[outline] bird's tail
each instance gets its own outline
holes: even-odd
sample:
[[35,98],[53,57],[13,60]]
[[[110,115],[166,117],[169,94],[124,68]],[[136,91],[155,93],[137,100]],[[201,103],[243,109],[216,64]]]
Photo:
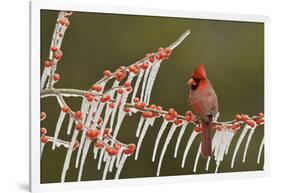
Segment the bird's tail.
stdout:
[[212,126],[211,125],[213,124],[209,123],[206,123],[202,122],[202,135],[201,150],[201,154],[203,157],[207,157],[212,155],[212,143],[211,130]]

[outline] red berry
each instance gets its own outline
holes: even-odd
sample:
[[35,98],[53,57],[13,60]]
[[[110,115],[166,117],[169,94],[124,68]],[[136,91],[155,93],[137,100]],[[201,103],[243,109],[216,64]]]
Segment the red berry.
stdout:
[[103,144],[97,141],[96,141],[95,146],[96,148],[100,148],[104,145]]
[[123,92],[124,92],[122,88],[120,88],[117,90],[118,94],[123,94]]
[[86,98],[88,102],[92,102],[94,98],[93,95],[92,96],[91,94],[86,97]]
[[158,111],[162,111],[162,107],[161,106],[157,106],[156,109]]
[[98,122],[99,125],[102,124],[103,120],[101,117],[99,117]]
[[132,86],[128,86],[130,87],[127,87],[126,91],[129,92],[133,91],[132,90]]
[[40,139],[42,143],[47,143],[48,142],[48,138],[45,136],[41,136],[41,139]]
[[162,58],[161,54],[158,54],[154,57],[158,60],[161,60]]
[[154,57],[150,57],[149,60],[149,62],[153,63],[154,61]]
[[134,152],[130,149],[128,148],[123,151],[125,155],[130,155]]
[[46,117],[46,113],[44,112],[40,112],[40,119],[41,121],[45,119]]
[[82,130],[83,129],[83,125],[81,123],[77,123],[79,124],[76,124],[75,129],[78,130]]
[[107,77],[111,76],[112,73],[108,70],[106,70],[103,72],[103,76]]
[[57,47],[53,47],[52,46],[51,51],[56,52],[58,51],[58,48]]
[[261,112],[257,114],[257,116],[262,117],[264,117],[264,114]]
[[235,120],[240,121],[242,120],[242,116],[239,114],[238,114],[235,116]]
[[129,87],[131,85],[129,81],[125,81],[127,82],[124,82],[124,86],[127,87]]
[[168,55],[169,54],[171,53],[171,48],[167,47],[166,46],[165,51]]
[[180,119],[178,119],[173,122],[177,125],[180,125],[184,122]]
[[242,115],[241,120],[242,118],[242,121],[246,122],[249,118],[249,116],[247,115]]
[[111,108],[114,108],[114,103],[113,102],[109,104],[110,109]]
[[65,25],[66,21],[66,19],[65,18],[61,18],[59,21],[59,22],[61,25]]
[[105,128],[103,132],[103,135],[108,135],[110,130],[109,128]]
[[44,67],[48,68],[49,67],[51,66],[51,61],[47,60],[44,62]]
[[139,102],[139,98],[137,97],[136,96],[133,100],[134,104],[135,103]]
[[145,70],[148,68],[148,63],[142,63],[141,68]]
[[114,143],[114,147],[116,150],[120,150],[121,146],[120,144],[116,143],[115,145]]
[[46,127],[45,129],[44,127],[40,129],[40,131],[41,135],[45,135],[47,132]]
[[78,119],[82,119],[82,112],[80,111],[78,111],[74,113],[75,118]]
[[197,126],[195,128],[194,126],[194,131],[198,133],[202,131],[202,128]]
[[92,140],[93,139],[97,137],[98,137],[98,136],[100,133],[101,132],[97,129],[91,129],[87,131],[86,134],[87,137]]
[[167,114],[166,114],[164,118],[166,119],[164,120],[171,121],[173,119],[171,115]]
[[53,79],[54,81],[58,81],[60,78],[59,74],[54,74]]
[[67,106],[63,106],[65,107],[61,107],[63,108],[61,109],[64,113],[68,113],[69,111],[69,107]]
[[56,53],[55,52],[54,57],[56,60],[60,60],[62,56],[62,54],[60,53]]
[[121,81],[123,78],[123,73],[121,71],[117,71],[115,74],[115,76],[116,80]]
[[124,112],[128,113],[129,111],[130,113],[130,108],[129,107],[125,107],[124,110]]
[[246,124],[251,127],[255,127],[255,122],[252,120],[246,120]]
[[128,144],[128,148],[132,150],[135,150],[136,147],[135,144]]

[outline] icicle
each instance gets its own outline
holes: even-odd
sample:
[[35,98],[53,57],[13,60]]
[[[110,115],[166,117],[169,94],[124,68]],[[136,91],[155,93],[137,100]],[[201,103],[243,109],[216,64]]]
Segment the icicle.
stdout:
[[110,131],[112,131],[115,117],[116,112],[120,101],[122,97],[122,95],[121,94],[117,94],[116,101],[115,100],[113,111],[111,116],[110,125]]
[[148,105],[150,101],[151,92],[156,78],[156,77],[159,70],[160,66],[162,60],[160,60],[158,61],[152,65],[152,66],[148,80],[147,87],[145,94],[145,96],[144,103],[145,101]]
[[54,136],[54,141],[52,145],[52,150],[54,150],[56,146],[55,146],[60,130],[62,126],[63,121],[65,117],[65,115],[66,113],[62,111],[61,111],[57,122]]
[[[112,88],[114,88],[118,87],[118,86],[120,82],[121,81],[115,80],[112,86]],[[114,96],[116,92],[116,90],[113,90],[109,93],[110,97],[110,98],[114,98]]]
[[99,105],[96,113],[94,117],[93,123],[91,127],[91,128],[95,129],[97,127],[98,121],[105,105],[105,103],[99,103]]
[[206,169],[204,170],[208,171],[209,167],[210,159],[211,161],[211,156],[209,156],[206,163]]
[[136,137],[139,137],[143,123],[145,119],[143,116],[141,116],[140,121],[139,121],[136,133]]
[[97,159],[98,152],[99,148],[95,147],[95,144],[93,149],[94,159]]
[[145,89],[147,85],[147,81],[150,70],[152,65],[148,65],[148,67],[145,71],[144,77],[142,85],[141,94],[140,101],[144,101],[143,98],[144,100]]
[[97,169],[100,170],[101,168],[102,162],[105,152],[105,148],[102,148],[100,153],[99,162],[98,160],[98,165]]
[[235,134],[234,132],[230,131],[229,132],[229,138],[230,138],[225,152],[225,155],[229,154],[228,153],[231,142]]
[[102,126],[100,130],[100,131],[101,134],[99,135],[103,136],[103,133],[108,121],[113,110],[113,109],[108,106],[110,105],[108,105],[105,112],[105,115]]
[[112,156],[109,169],[109,172],[112,172],[114,164],[116,160],[116,156]]
[[105,168],[104,168],[102,180],[105,180],[108,172],[108,170],[110,166],[111,156],[107,155],[106,156],[107,158]]
[[[92,117],[93,112],[96,112],[93,110],[96,110],[98,103],[99,105],[98,109],[94,117],[94,119],[97,119],[95,118],[100,116],[99,115],[101,112],[104,105],[104,103],[93,102],[90,110],[88,114],[88,115],[85,125],[86,127],[90,127],[90,126],[91,122],[93,115]],[[76,168],[78,168],[81,154],[82,150],[83,150],[86,136],[86,130],[83,130],[80,141],[80,145],[78,149],[75,165]],[[94,123],[97,123],[97,121],[98,120],[94,120]],[[95,124],[91,125],[93,126]],[[91,128],[95,128],[93,127],[91,127]]]
[[161,167],[163,159],[165,155],[167,148],[174,133],[177,127],[177,125],[175,124],[173,124],[167,136],[162,150],[158,164],[157,172],[157,176],[161,175],[160,174]]
[[222,129],[222,130],[218,132],[218,135],[216,140],[214,144],[214,157],[216,161],[219,153],[219,151],[220,147],[222,142],[224,133],[224,129]]
[[50,69],[52,68],[48,67],[45,67],[42,74],[41,79],[41,91],[43,89],[46,82],[47,78],[50,74]]
[[141,146],[146,133],[151,121],[153,120],[151,118],[147,118],[145,121],[144,126],[139,138],[136,150],[135,156],[135,160],[139,159],[138,158],[139,153],[140,149]]
[[219,165],[220,167],[220,162],[217,162],[216,165],[215,173],[219,172],[218,171]]
[[84,168],[84,164],[87,156],[90,145],[92,141],[88,139],[85,141],[85,143],[82,154],[80,167],[79,170],[78,177],[78,181],[81,181],[82,173]]
[[82,119],[83,117],[82,122],[83,125],[85,123],[87,112],[88,114],[89,108],[91,103],[88,102],[86,98],[87,97],[83,97],[83,99],[81,107]]
[[40,149],[41,153],[40,155],[42,158],[42,154],[44,150],[45,145],[46,144],[41,142],[40,145]]
[[119,179],[120,174],[122,170],[126,160],[128,156],[129,155],[123,154],[119,164],[116,172],[114,180],[115,179]]
[[188,154],[190,148],[194,140],[198,134],[197,132],[193,130],[191,135],[189,139],[188,140],[184,153],[181,166],[183,169],[185,165],[185,161]]
[[235,159],[240,146],[242,141],[246,135],[248,130],[249,130],[250,127],[248,125],[244,125],[246,126],[244,127],[242,132],[239,138],[235,148],[231,163],[231,168],[235,167],[234,166]]
[[162,135],[169,122],[164,118],[162,125],[158,133],[155,143],[153,153],[152,160],[154,163],[156,155],[158,146]]
[[254,133],[256,129],[255,128],[251,128],[247,139],[246,145],[244,151],[243,157],[243,161],[241,162],[245,163],[246,158],[248,150],[249,144]]
[[123,150],[123,148],[122,146],[117,155],[116,162],[115,166],[118,167],[120,163],[121,158]]
[[188,122],[185,122],[182,126],[182,127],[178,136],[177,140],[174,154],[174,158],[178,157],[177,156],[179,146],[184,133],[186,128],[188,124]]
[[257,159],[257,163],[259,164],[260,163],[262,150],[264,146],[264,136],[260,145]]
[[198,163],[201,150],[201,143],[200,143],[197,153],[194,165],[193,172],[195,173],[197,169],[197,165]]
[[69,122],[67,130],[67,134],[70,135],[71,133],[72,126],[74,121],[74,117],[73,119],[70,115],[69,120]]
[[122,97],[121,100],[121,102],[118,114],[117,122],[114,130],[113,137],[112,139],[115,140],[117,136],[118,132],[120,128],[124,118],[126,114],[124,111],[124,107],[126,103],[127,99],[129,93],[127,92],[125,92]]
[[[215,144],[218,142],[216,142],[220,136],[220,131],[218,130],[216,130],[214,135],[212,139],[212,152],[213,152],[216,146]],[[205,170],[208,171],[209,167],[210,159],[211,161],[211,156],[209,156],[206,163],[206,167]]]
[[[138,89],[144,73],[144,71],[145,70],[141,69],[138,75],[137,80],[135,84],[132,96],[131,103],[132,104],[134,104],[134,101],[133,101],[136,96]],[[133,111],[135,110],[133,109],[132,109]]]
[[61,177],[61,182],[64,182],[65,180],[66,171],[68,170],[70,161],[71,160],[72,150],[73,152],[73,147],[76,141],[76,139],[79,133],[79,131],[75,129],[73,134],[72,137],[70,147],[68,149],[65,159],[62,172]]

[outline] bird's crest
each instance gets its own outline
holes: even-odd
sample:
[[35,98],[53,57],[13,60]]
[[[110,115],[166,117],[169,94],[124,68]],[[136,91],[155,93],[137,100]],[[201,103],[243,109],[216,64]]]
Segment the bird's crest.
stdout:
[[206,79],[206,73],[203,65],[202,64],[198,64],[195,70],[192,75],[192,78],[202,80]]

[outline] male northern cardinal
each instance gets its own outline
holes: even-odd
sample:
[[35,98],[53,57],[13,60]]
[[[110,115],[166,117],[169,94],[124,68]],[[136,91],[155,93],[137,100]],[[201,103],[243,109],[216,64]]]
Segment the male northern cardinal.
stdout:
[[205,70],[202,64],[198,64],[195,70],[192,74],[192,78],[188,82],[190,87],[189,96],[189,101],[191,108],[192,112],[199,118],[201,125],[202,129],[201,152],[202,157],[212,156],[212,139],[211,134],[212,124],[213,120],[217,118],[218,108],[218,101],[217,96],[210,81],[207,79]]

